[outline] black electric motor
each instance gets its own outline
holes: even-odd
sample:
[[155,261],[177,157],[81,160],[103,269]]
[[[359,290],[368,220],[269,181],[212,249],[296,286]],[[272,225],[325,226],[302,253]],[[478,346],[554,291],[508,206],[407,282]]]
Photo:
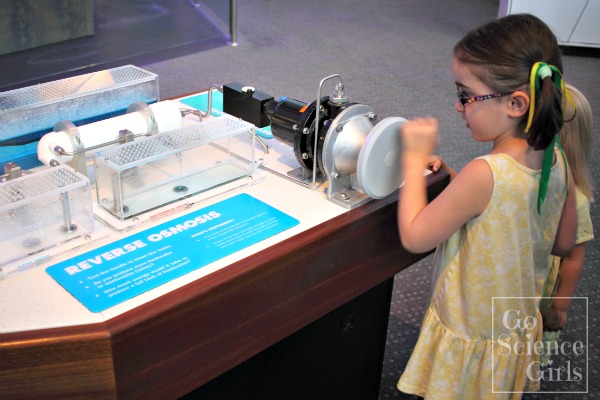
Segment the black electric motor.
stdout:
[[[318,101],[308,104],[298,100],[286,98],[265,103],[265,112],[271,123],[271,131],[274,136],[293,145],[295,157],[301,166],[311,171],[316,167],[318,173],[324,173],[321,156],[322,147],[331,121],[344,109],[350,105],[346,98],[324,96]],[[320,112],[319,117],[319,132],[317,152],[315,163],[315,130],[316,112]]]
[[[233,82],[223,86],[223,112],[236,116],[254,124],[258,127],[263,127],[271,123],[271,133],[276,137],[288,143],[293,146],[296,159],[302,167],[312,171],[315,167],[318,173],[325,173],[322,165],[321,150],[330,125],[337,115],[351,104],[345,95],[341,82],[337,84],[334,93],[328,96],[324,96],[319,100],[308,104],[302,101],[286,98],[275,100],[269,95],[237,82]],[[317,153],[315,158],[315,124],[317,112],[319,112],[318,119],[319,124]]]

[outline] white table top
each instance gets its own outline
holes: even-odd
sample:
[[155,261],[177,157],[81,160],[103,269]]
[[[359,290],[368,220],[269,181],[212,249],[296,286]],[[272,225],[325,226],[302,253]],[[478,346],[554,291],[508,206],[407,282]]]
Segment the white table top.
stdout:
[[[124,233],[108,230],[108,234],[78,252],[54,257],[51,261],[14,275],[0,281],[0,333],[14,332],[99,323],[119,315],[227,266],[344,213],[346,209],[327,200],[326,183],[315,189],[308,188],[264,170],[259,170],[264,179],[251,186],[245,186],[201,200],[185,212],[188,213],[242,193],[246,193],[299,220],[299,224],[276,235],[150,290],[99,313],[92,313],[47,273],[46,268],[57,263],[131,235],[152,226],[148,224]],[[278,150],[285,146],[275,139],[263,140],[271,147],[270,154],[265,154],[260,150],[260,157],[268,167],[281,163],[292,162]],[[155,225],[186,214],[180,213],[158,221]]]

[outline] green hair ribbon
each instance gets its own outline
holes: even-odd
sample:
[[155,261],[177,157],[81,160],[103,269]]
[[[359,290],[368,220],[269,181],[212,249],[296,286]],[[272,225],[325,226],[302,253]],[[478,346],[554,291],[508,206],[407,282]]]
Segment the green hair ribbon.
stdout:
[[[532,122],[534,113],[536,96],[541,90],[540,86],[542,81],[547,77],[551,78],[556,88],[564,94],[563,102],[567,99],[575,110],[575,105],[563,81],[561,72],[554,66],[542,62],[538,62],[533,65],[530,75],[530,100],[529,113],[525,133],[528,133]],[[544,151],[540,181],[538,194],[537,209],[539,215],[541,215],[541,208],[546,196],[555,147],[558,147],[565,161],[566,159],[558,135],[555,135],[552,141]],[[568,168],[565,164],[566,174],[566,181],[568,185]],[[568,186],[567,187],[567,195],[568,193]]]

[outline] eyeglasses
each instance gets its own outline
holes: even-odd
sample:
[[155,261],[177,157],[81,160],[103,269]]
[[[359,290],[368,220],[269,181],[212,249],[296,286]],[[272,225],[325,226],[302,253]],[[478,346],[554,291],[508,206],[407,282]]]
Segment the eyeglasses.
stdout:
[[470,96],[464,91],[457,90],[456,94],[460,102],[463,106],[474,102],[481,101],[489,99],[496,98],[512,94],[513,92],[507,92],[503,93],[491,94],[476,96]]

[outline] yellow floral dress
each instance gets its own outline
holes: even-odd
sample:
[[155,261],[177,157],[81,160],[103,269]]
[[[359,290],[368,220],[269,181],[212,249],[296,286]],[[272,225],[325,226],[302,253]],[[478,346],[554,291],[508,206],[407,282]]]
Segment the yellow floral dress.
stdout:
[[434,261],[434,285],[432,297],[422,324],[420,336],[405,370],[398,383],[399,390],[433,400],[442,399],[446,400],[519,399],[522,391],[539,389],[539,370],[538,355],[530,349],[533,343],[541,340],[542,322],[538,309],[539,299],[548,273],[549,259],[566,194],[566,162],[560,153],[556,151],[557,160],[551,170],[547,194],[540,216],[537,211],[538,188],[541,171],[529,169],[505,154],[488,155],[480,158],[487,162],[493,174],[494,186],[490,202],[483,213],[469,221],[437,249]]

